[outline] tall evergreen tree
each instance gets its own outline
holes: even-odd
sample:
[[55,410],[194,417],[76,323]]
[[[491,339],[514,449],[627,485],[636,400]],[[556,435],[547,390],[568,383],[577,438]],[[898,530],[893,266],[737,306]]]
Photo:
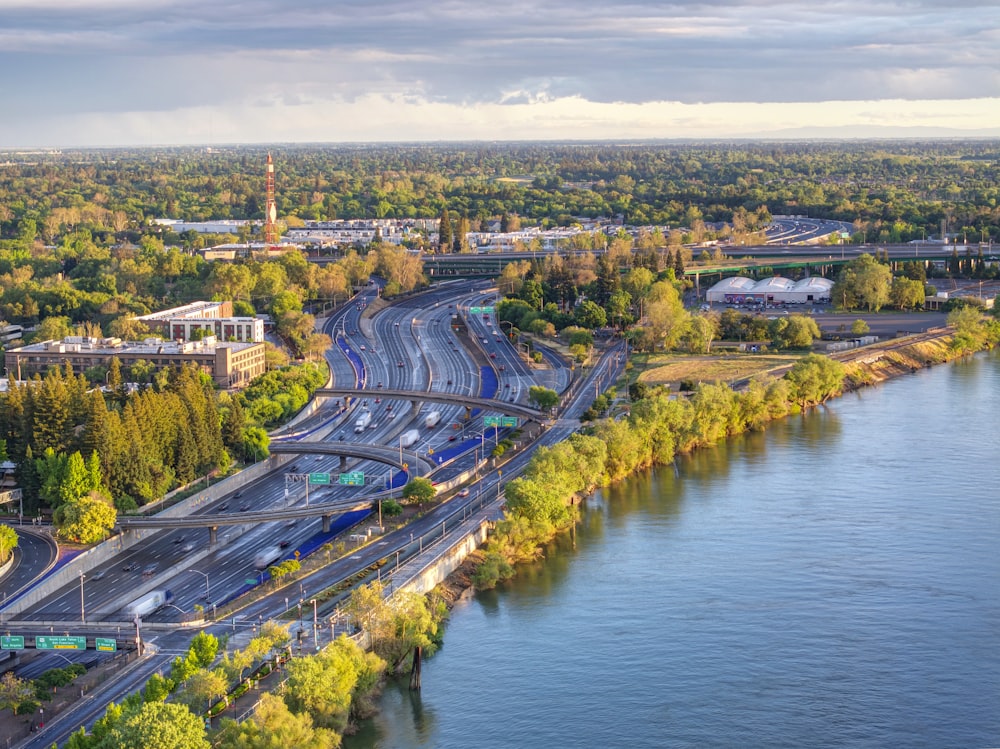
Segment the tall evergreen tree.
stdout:
[[442,253],[446,253],[450,251],[453,237],[450,215],[446,206],[442,211],[439,223],[439,236],[438,251]]

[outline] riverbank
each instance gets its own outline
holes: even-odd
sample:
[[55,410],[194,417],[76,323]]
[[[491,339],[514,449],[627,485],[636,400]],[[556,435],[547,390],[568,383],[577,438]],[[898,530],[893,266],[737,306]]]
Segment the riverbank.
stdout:
[[[561,497],[570,506],[600,486],[615,483],[653,465],[671,462],[674,456],[750,430],[765,429],[767,421],[799,412],[802,408],[825,401],[829,395],[824,393],[811,402],[788,392],[784,377],[767,388],[760,383],[742,396],[748,403],[739,402],[741,396],[724,386],[713,386],[712,398],[730,401],[717,408],[736,413],[740,423],[723,415],[716,430],[709,428],[707,434],[682,440],[680,435],[668,441],[667,454],[652,448],[650,460],[635,460],[629,470],[612,475],[604,471],[603,482],[591,480]],[[825,391],[833,396],[880,383],[931,366],[960,358],[967,354],[952,345],[954,333],[950,328],[941,328],[916,337],[909,343],[888,343],[854,350],[839,355],[839,365],[843,366],[836,392]],[[514,564],[538,558],[542,546],[575,523],[575,512],[542,528],[534,527],[534,545],[530,554],[525,552],[524,527],[515,528],[512,535],[519,535],[518,544],[496,543],[496,534],[443,583],[439,592],[450,605],[479,586],[489,588],[515,574]],[[610,452],[612,437],[628,438],[619,428],[603,440]],[[678,422],[676,418],[666,420],[670,428],[680,432]],[[643,413],[642,399],[633,404],[633,411]],[[756,410],[760,416],[756,420],[745,412]],[[689,411],[685,415],[694,420],[698,414]],[[510,532],[500,521],[499,532]],[[538,511],[535,504],[529,510]],[[697,392],[691,400],[699,398]]]

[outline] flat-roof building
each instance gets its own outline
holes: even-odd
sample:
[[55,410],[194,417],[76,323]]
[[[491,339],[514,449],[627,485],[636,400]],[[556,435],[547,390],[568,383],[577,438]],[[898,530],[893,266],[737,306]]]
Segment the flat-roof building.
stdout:
[[9,376],[24,380],[37,374],[43,375],[52,367],[64,367],[69,362],[75,374],[82,374],[91,367],[109,365],[113,358],[117,358],[123,367],[128,367],[141,360],[153,364],[159,368],[194,364],[211,376],[218,386],[224,389],[241,388],[266,371],[264,344],[251,342],[220,342],[212,335],[200,341],[174,342],[151,338],[141,342],[125,342],[117,338],[95,338],[72,336],[59,340],[45,341],[7,350],[4,354],[4,363]]

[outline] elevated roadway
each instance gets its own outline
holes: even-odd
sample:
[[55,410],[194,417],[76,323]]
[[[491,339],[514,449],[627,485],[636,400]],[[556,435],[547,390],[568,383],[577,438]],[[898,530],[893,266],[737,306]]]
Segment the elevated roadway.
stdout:
[[401,450],[397,447],[340,442],[288,441],[271,443],[268,450],[273,454],[307,454],[340,456],[343,462],[350,457],[373,461],[395,466],[401,470],[411,471],[419,475],[426,475],[436,467],[432,462],[422,457],[418,453],[405,449]]
[[303,518],[322,517],[327,531],[330,517],[359,509],[363,509],[372,505],[372,498],[365,498],[307,505],[303,506],[252,512],[192,515],[184,517],[141,517],[119,516],[116,525],[124,530],[142,529],[209,528],[211,534],[220,526],[229,526],[273,522],[283,522]]
[[404,390],[383,388],[378,390],[341,388],[322,388],[315,391],[315,397],[346,397],[369,398],[375,397],[438,403],[448,405],[461,405],[470,410],[476,408],[497,412],[512,416],[517,416],[527,419],[541,420],[544,416],[540,410],[526,405],[468,395],[442,392]]

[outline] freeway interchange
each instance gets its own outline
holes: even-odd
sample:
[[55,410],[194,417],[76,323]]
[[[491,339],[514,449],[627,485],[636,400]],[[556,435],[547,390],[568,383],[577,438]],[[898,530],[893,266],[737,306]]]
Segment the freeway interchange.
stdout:
[[[389,560],[388,573],[460,530],[461,523],[476,512],[498,515],[503,483],[522,472],[532,451],[521,450],[498,469],[486,457],[507,430],[485,426],[485,418],[513,410],[529,415],[528,388],[538,383],[566,392],[572,372],[558,366],[536,373],[498,330],[492,314],[469,314],[470,307],[491,307],[497,294],[487,283],[440,283],[429,291],[388,305],[379,298],[379,287],[372,283],[323,323],[334,342],[327,354],[333,392],[318,404],[314,412],[274,435],[273,446],[299,455],[271,457],[269,471],[251,483],[219,494],[182,517],[176,527],[131,529],[107,542],[113,552],[97,565],[78,564],[81,576],[25,606],[0,605],[5,632],[31,637],[50,633],[117,637],[122,648],[140,634],[123,609],[148,590],[170,588],[172,602],[141,620],[143,642],[152,645],[139,670],[152,674],[183,648],[193,633],[182,628],[204,610],[205,631],[239,633],[269,618],[297,618],[318,593]],[[344,526],[360,524],[361,536],[378,523],[377,500],[399,489],[408,478],[406,460],[388,461],[385,453],[404,453],[402,434],[417,429],[420,438],[404,450],[423,459],[446,499],[401,529],[353,550],[357,536],[347,537]],[[308,555],[334,540],[335,533],[352,551],[298,578],[290,589],[240,599],[266,577],[253,563],[262,548],[281,547],[282,559]],[[573,433],[598,381],[608,386],[624,366],[624,353],[614,350],[571,388],[560,420],[520,422],[542,444],[552,444]],[[306,498],[303,485],[288,478],[313,473],[335,473],[346,470],[364,475],[366,486],[315,485]],[[67,731],[98,718],[102,709],[66,717]],[[51,666],[95,656],[65,650]],[[319,612],[334,635],[336,601]],[[381,462],[363,458],[365,445],[381,446]],[[358,432],[354,427],[361,412],[371,413],[370,423]],[[426,428],[426,416],[433,410],[441,415],[434,428]],[[324,533],[323,515],[342,518]],[[436,404],[420,400],[421,392],[442,396]],[[139,542],[125,543],[127,534],[139,534]]]

